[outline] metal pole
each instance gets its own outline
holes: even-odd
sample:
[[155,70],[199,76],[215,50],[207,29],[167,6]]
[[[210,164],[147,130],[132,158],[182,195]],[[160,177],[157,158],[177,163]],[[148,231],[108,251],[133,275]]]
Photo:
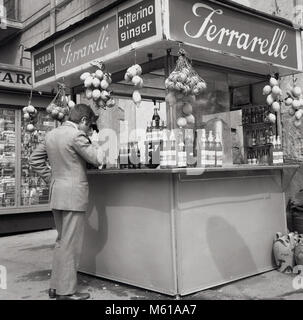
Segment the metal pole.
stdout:
[[[174,59],[172,55],[171,54],[171,49],[167,49],[167,54],[165,58],[165,78],[168,78],[169,74],[173,71],[173,66],[174,62],[173,61]],[[167,117],[167,126],[169,129],[173,129],[175,121],[174,120],[175,117],[173,108],[167,103],[166,102],[167,110],[166,109]]]

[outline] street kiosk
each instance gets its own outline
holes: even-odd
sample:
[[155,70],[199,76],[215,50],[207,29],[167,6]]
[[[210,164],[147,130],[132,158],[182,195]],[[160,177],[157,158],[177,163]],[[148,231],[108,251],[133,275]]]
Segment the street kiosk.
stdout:
[[[32,69],[34,88],[50,88],[63,79],[71,94],[77,102],[91,103],[85,96],[80,74],[94,71],[93,61],[102,60],[112,75],[113,82],[111,87],[118,103],[112,110],[99,110],[98,129],[110,128],[125,136],[133,129],[146,130],[146,122],[151,120],[155,106],[170,130],[177,127],[178,110],[164,101],[167,94],[165,81],[174,68],[180,47],[186,51],[194,69],[207,83],[206,92],[197,98],[194,113],[196,120],[193,129],[220,127],[224,150],[223,167],[157,168],[120,169],[108,166],[103,170],[89,170],[89,209],[86,215],[85,235],[80,270],[86,273],[171,295],[185,295],[273,269],[272,252],[273,235],[278,231],[287,232],[284,191],[299,166],[285,162],[274,165],[270,161],[252,163],[250,154],[259,152],[247,142],[247,137],[268,128],[246,122],[244,115],[262,111],[267,105],[262,91],[270,73],[284,76],[302,72],[301,35],[289,21],[257,12],[225,1],[146,0],[142,1],[127,1],[101,14],[90,17],[55,34],[31,48],[33,65]],[[143,99],[139,109],[130,100],[133,89],[124,79],[125,70],[135,63],[142,65],[144,86],[140,91]],[[276,124],[271,128],[275,135],[282,137],[281,116],[278,112]]]

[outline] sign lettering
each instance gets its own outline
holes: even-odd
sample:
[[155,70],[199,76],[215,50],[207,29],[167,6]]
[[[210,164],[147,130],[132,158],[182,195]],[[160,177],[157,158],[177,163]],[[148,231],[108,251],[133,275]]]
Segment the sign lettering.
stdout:
[[5,87],[30,89],[32,85],[31,78],[31,73],[19,72],[5,70],[1,70],[0,68],[0,87]]
[[100,59],[103,56],[118,50],[118,45],[116,21],[116,17],[113,16],[108,19],[60,43],[55,46],[56,54],[56,59],[57,73],[60,74],[60,73],[96,59]]
[[40,53],[35,55],[34,58],[34,74],[35,82],[37,82],[45,79],[55,75],[55,58],[54,47],[50,47],[52,48],[47,49]]
[[103,60],[103,57],[113,54],[116,56],[120,55],[119,49],[151,37],[156,36],[156,7],[155,0],[142,0],[142,1],[126,9],[120,10],[114,9],[112,15],[105,19],[101,17],[100,20],[96,20],[95,24],[81,31],[75,31],[65,40],[56,40],[53,47],[36,54],[33,57],[33,71],[35,86],[40,81],[51,78],[56,75],[59,78],[69,71],[73,73],[73,69],[96,60]]
[[119,47],[122,48],[135,42],[143,40],[156,34],[155,6],[155,0],[146,0],[148,1],[143,1],[133,6],[118,13],[118,23],[119,43]]
[[296,31],[290,28],[252,16],[235,11],[223,6],[212,3],[180,0],[174,1],[170,0],[170,27],[172,37],[176,40],[200,46],[259,60],[265,61],[293,68],[297,68],[297,54]]

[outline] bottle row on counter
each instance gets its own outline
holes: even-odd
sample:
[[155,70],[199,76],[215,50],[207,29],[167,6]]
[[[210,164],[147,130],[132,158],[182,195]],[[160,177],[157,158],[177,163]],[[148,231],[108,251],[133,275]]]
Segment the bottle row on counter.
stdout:
[[[173,168],[202,167],[200,168],[223,167],[224,151],[220,135],[218,133],[214,135],[211,130],[207,133],[205,129],[201,130],[200,138],[194,141],[192,132],[180,129],[171,131],[164,129],[161,140],[145,141],[145,147],[140,150],[138,142],[132,142],[127,145],[123,145],[120,149],[119,156],[119,169],[138,169],[143,167],[152,168],[156,168],[159,166],[164,169]],[[247,165],[283,165],[283,150],[280,137],[273,136],[273,142],[264,147],[258,148],[252,148],[247,151]]]
[[161,169],[175,168],[200,167],[223,167],[223,149],[220,134],[215,135],[210,130],[207,134],[205,129],[201,129],[201,138],[199,142],[195,138],[193,130],[185,130],[181,129],[169,130],[164,125],[162,130],[154,134],[148,131],[147,136],[141,151],[137,142],[132,142],[126,145],[121,146],[119,154],[119,169],[138,169],[143,167],[152,168],[157,168],[159,165]]
[[214,134],[213,131],[206,132],[205,128],[200,130],[200,134],[196,135],[193,129],[180,129],[169,130],[166,125],[165,121],[161,121],[156,108],[154,114],[152,121],[147,126],[145,139],[144,143],[139,146],[139,142],[132,142],[120,146],[118,164],[120,169],[130,168],[131,169],[136,169],[144,167],[151,168],[155,168],[159,167],[164,169],[171,168],[204,167],[223,167],[223,153],[222,138],[219,133]]
[[269,105],[258,105],[254,106],[249,106],[242,109],[242,118],[244,142],[244,153],[247,165],[283,165],[284,162],[283,157],[283,150],[280,136],[275,134],[278,132],[276,124],[273,123],[268,120],[268,115],[271,111]]
[[284,161],[284,155],[282,146],[281,141],[279,136],[275,137],[274,135],[273,139],[273,143],[270,146],[270,148],[261,148],[254,150],[252,150],[248,151],[247,158],[247,163],[250,165],[266,165],[270,163],[274,165],[283,165]]
[[[152,121],[148,123],[144,138],[134,142],[120,143],[120,148],[118,154],[118,160],[115,155],[116,163],[110,163],[109,167],[124,169],[157,168],[167,169],[178,168],[190,168],[194,167],[203,168],[223,167],[223,165],[229,163],[231,155],[224,153],[233,152],[230,147],[224,145],[223,138],[222,126],[218,126],[208,131],[204,128],[195,130],[181,128],[170,130],[168,129],[165,121],[161,121],[156,108]],[[274,135],[275,129],[272,124],[268,123],[247,126],[243,126],[244,142],[243,148],[244,154],[244,159],[241,163],[251,165],[283,165],[283,151],[280,137]],[[92,143],[99,145],[98,135],[96,131],[92,138]],[[261,107],[262,112],[267,108]],[[261,120],[260,116],[256,118]],[[106,164],[103,168],[107,168]]]
[[249,130],[246,131],[247,145],[249,147],[264,145],[269,144],[273,144],[274,135],[272,126],[268,127],[270,128],[261,128]]

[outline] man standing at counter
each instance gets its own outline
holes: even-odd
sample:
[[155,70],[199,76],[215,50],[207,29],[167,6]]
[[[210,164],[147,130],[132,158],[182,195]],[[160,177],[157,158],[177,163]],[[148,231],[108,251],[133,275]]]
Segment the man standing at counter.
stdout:
[[[32,169],[38,173],[46,182],[50,183],[50,206],[53,212],[56,227],[58,234],[54,251],[51,280],[49,292],[49,296],[58,300],[84,300],[90,297],[88,293],[80,293],[76,292],[77,280],[77,271],[81,250],[84,231],[84,215],[87,210],[88,204],[88,184],[86,170],[86,162],[90,163],[98,167],[102,166],[102,153],[101,149],[97,149],[90,143],[87,135],[90,130],[91,125],[95,122],[97,117],[93,111],[88,105],[82,104],[77,104],[71,111],[69,120],[65,122],[59,127],[51,131],[46,135],[45,142],[41,143],[33,152],[29,160]],[[51,168],[45,163],[48,158]]]

